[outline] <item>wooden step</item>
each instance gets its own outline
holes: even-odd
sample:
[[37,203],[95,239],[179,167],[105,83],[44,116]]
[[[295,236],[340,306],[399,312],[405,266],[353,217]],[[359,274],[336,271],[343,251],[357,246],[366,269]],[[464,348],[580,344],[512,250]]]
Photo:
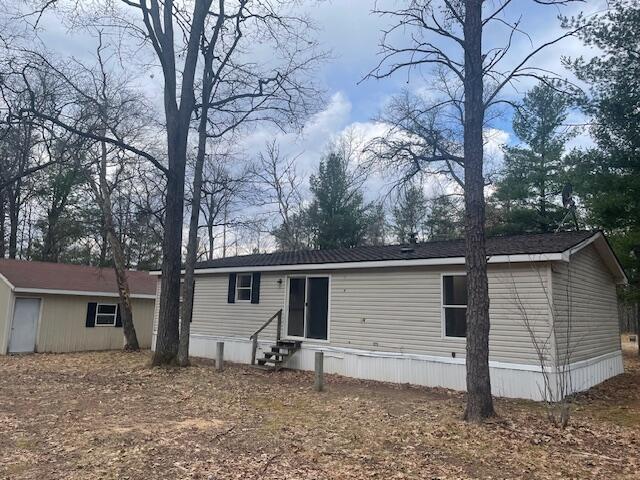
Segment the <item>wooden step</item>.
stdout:
[[292,355],[292,353],[290,352],[286,352],[286,353],[270,351],[266,351],[264,352],[263,352],[265,357],[268,358],[273,356],[274,357],[287,357]]
[[281,340],[277,341],[275,346],[279,347],[299,349],[301,345],[301,341],[295,340]]
[[283,359],[269,358],[265,358],[260,360],[266,363],[271,363],[279,365],[279,364],[283,364],[285,360]]
[[283,368],[289,358],[299,350],[302,342],[297,340],[278,340],[275,344],[270,346],[270,351],[262,351],[262,358],[257,358],[255,367],[264,370],[278,371]]

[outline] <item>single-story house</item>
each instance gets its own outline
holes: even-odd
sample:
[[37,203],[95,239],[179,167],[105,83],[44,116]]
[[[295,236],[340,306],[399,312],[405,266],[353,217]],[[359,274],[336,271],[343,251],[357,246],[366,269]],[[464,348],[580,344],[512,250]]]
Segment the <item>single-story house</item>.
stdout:
[[[0,354],[35,352],[62,352],[121,349],[124,344],[119,306],[119,298],[114,269],[54,263],[0,259]],[[128,279],[131,292],[134,323],[139,343],[142,348],[150,348],[155,296],[155,281],[147,272],[128,271]]]
[[[250,364],[252,357],[252,339],[270,317],[275,318],[258,335],[258,362],[312,371],[315,351],[324,351],[324,371],[359,378],[465,390],[466,285],[464,240],[453,240],[398,246],[379,246],[248,255],[216,259],[197,264],[190,345],[193,356],[214,357],[216,342],[223,341],[226,360]],[[487,240],[491,330],[490,335],[490,367],[493,393],[498,396],[543,399],[545,373],[562,379],[567,391],[582,391],[624,371],[617,314],[616,285],[628,281],[620,264],[602,232],[583,231],[494,237]]]

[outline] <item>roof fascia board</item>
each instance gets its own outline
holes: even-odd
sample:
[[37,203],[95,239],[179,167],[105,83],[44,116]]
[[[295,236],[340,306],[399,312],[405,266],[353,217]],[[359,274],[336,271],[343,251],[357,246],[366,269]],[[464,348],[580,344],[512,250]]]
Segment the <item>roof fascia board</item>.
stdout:
[[14,285],[2,274],[0,272],[0,280],[4,281],[6,284],[10,289],[12,292],[15,288]]
[[[424,266],[465,265],[465,257],[450,257],[448,258],[416,259],[353,262],[346,262],[311,264],[297,264],[266,266],[253,266],[210,268],[196,269],[195,274],[227,273],[234,273],[258,271],[264,272],[279,271],[297,271],[330,270],[360,269],[375,268],[405,267]],[[493,264],[506,263],[539,262],[564,260],[562,253],[546,253],[542,254],[497,255],[488,257],[488,263]],[[162,271],[151,271],[150,275],[160,276]]]
[[602,258],[609,267],[611,271],[617,278],[620,284],[628,284],[628,278],[618,259],[607,240],[601,232],[598,232],[587,239],[562,253],[568,259],[573,255],[593,243],[598,242],[596,249],[601,258],[605,256],[603,254],[605,250],[607,258]]
[[574,246],[567,250],[566,252],[569,252],[569,255],[572,255],[583,249],[592,243],[599,239],[603,237],[602,232],[596,232],[595,234]]
[[[66,295],[84,296],[107,297],[111,297],[118,298],[119,294],[111,292],[94,292],[70,290],[49,289],[33,288],[14,288],[14,293],[33,294],[43,294]],[[136,299],[136,298],[143,299],[155,299],[155,295],[151,294],[131,294],[130,297]]]

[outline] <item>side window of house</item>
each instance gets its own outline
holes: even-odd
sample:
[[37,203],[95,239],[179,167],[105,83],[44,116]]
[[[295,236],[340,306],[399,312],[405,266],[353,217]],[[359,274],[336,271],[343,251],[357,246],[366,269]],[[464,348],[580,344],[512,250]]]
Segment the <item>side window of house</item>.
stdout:
[[249,302],[252,304],[256,304],[260,303],[260,296],[261,272],[253,272],[249,273],[229,273],[228,303],[243,302]]
[[466,275],[442,275],[442,304],[444,323],[444,337],[462,338],[466,337],[466,320],[467,298],[467,280]]
[[104,326],[116,326],[117,308],[117,304],[104,304],[98,303],[97,305],[95,321],[95,325]]
[[241,274],[237,274],[236,287],[236,301],[251,301],[252,283],[252,273],[243,273]]

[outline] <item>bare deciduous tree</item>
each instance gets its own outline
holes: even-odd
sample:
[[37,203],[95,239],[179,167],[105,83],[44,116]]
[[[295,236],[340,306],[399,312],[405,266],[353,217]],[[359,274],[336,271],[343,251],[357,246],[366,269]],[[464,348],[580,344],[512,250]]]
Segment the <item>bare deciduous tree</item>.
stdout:
[[559,266],[558,274],[563,277],[563,282],[559,282],[558,287],[564,290],[553,295],[546,274],[548,266],[540,267],[531,263],[531,270],[544,294],[548,311],[544,325],[530,312],[518,289],[518,283],[510,266],[509,272],[511,289],[524,326],[535,350],[542,377],[542,385],[538,385],[541,397],[544,401],[549,421],[555,426],[565,428],[569,423],[571,412],[570,394],[574,393],[571,362],[573,354],[582,341],[584,335],[574,330],[572,278],[572,268],[571,263]]
[[[96,149],[95,162],[78,156],[68,161],[71,173],[83,171],[102,213],[105,241],[111,245],[120,299],[126,350],[138,350],[138,343],[133,321],[123,245],[116,232],[112,209],[111,192],[108,176],[113,176],[117,180],[123,170],[119,167],[116,172],[108,175],[106,169],[119,163],[109,162],[110,155],[123,149],[150,156],[134,145],[138,139],[136,133],[144,128],[144,122],[148,121],[141,112],[141,99],[130,92],[126,78],[117,78],[108,71],[102,33],[98,31],[98,43],[95,66],[88,66],[76,60],[66,63],[54,62],[46,53],[19,47],[11,51],[18,56],[5,64],[5,75],[14,80],[13,90],[29,99],[20,109],[10,114],[8,121],[30,119],[31,123],[45,130],[60,129],[75,142],[83,145],[86,150]],[[66,194],[53,204],[49,212],[49,231],[53,223],[50,218],[56,218],[63,210],[72,185],[65,181],[61,185],[66,187]],[[50,95],[49,104],[43,106],[41,89],[34,88],[34,80],[49,78],[54,88]],[[44,259],[58,261],[49,254],[50,235],[46,235],[43,248]],[[46,156],[59,163],[65,157],[64,152],[59,149]],[[96,179],[94,179],[93,163],[98,165]]]
[[[279,9],[284,2],[274,4],[260,0],[240,0],[236,6],[221,0],[216,5],[209,7],[201,37],[202,71],[197,110],[198,118],[198,143],[193,178],[190,223],[186,254],[178,363],[187,366],[191,318],[193,307],[194,273],[197,257],[198,235],[203,169],[209,138],[220,139],[235,132],[246,123],[258,121],[292,124],[298,120],[298,116],[307,114],[314,91],[310,81],[301,79],[322,55],[316,54],[304,34],[310,26],[306,18],[285,16]],[[276,65],[262,68],[253,61],[243,59],[243,50],[248,48],[250,41],[272,42],[276,54],[282,56],[283,61]]]
[[258,204],[265,206],[274,212],[277,223],[271,230],[275,233],[279,248],[283,250],[297,250],[309,247],[308,239],[304,234],[304,229],[300,227],[299,220],[303,210],[303,200],[300,190],[301,178],[296,169],[296,165],[299,155],[289,157],[282,153],[276,140],[265,143],[265,151],[259,153],[254,173],[259,189],[259,196],[261,200]]
[[[483,135],[488,112],[499,103],[512,103],[499,96],[503,90],[522,78],[536,78],[544,80],[544,71],[529,66],[529,60],[545,48],[576,32],[571,30],[561,36],[532,48],[524,57],[514,59],[512,53],[514,37],[522,34],[522,16],[515,15],[515,20],[509,20],[509,11],[516,8],[512,0],[503,0],[490,5],[481,0],[469,0],[462,2],[447,0],[413,0],[395,10],[376,8],[374,13],[391,18],[394,22],[392,27],[384,32],[381,44],[382,58],[377,67],[369,74],[370,78],[384,79],[400,71],[411,72],[423,68],[441,68],[454,80],[460,88],[444,102],[461,120],[462,142],[457,152],[442,148],[441,140],[447,137],[427,129],[427,147],[414,161],[420,164],[443,162],[448,165],[454,162],[462,165],[465,196],[465,220],[466,264],[468,292],[467,325],[467,402],[464,416],[466,420],[477,422],[494,415],[489,368],[489,305],[485,240],[484,161]],[[556,6],[567,4],[572,0],[531,0],[535,3]],[[503,44],[490,44],[487,33],[490,29],[494,38],[503,38]],[[410,35],[408,43],[404,32]]]

